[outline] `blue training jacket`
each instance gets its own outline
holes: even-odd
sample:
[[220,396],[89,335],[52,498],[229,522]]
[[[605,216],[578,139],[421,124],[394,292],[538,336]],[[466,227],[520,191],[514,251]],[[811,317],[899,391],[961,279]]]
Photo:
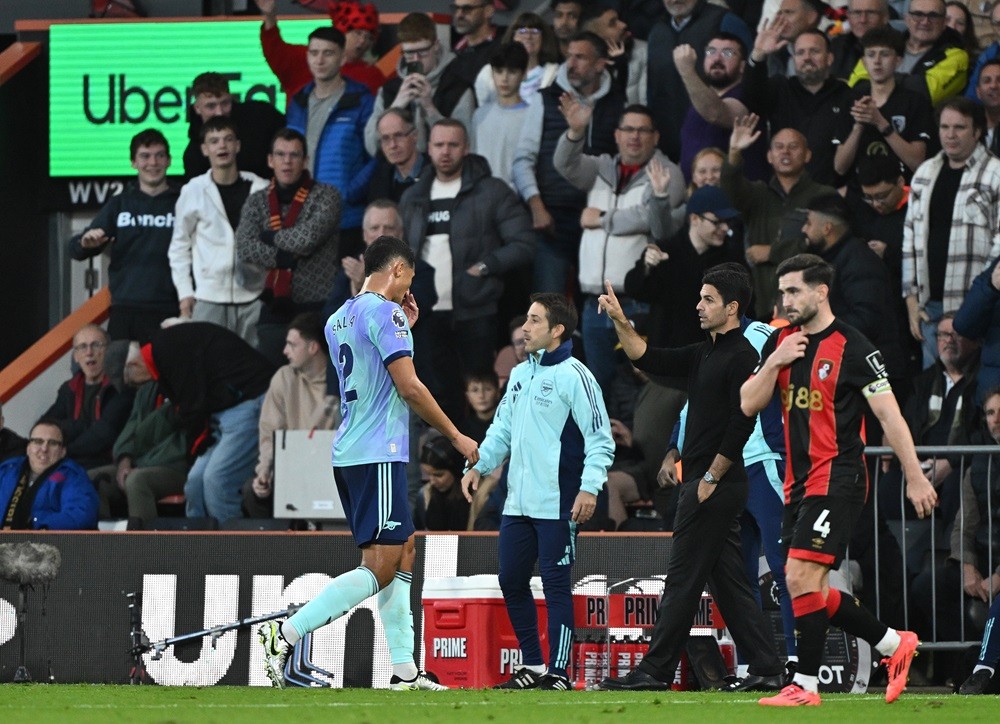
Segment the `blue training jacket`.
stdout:
[[568,519],[577,494],[582,490],[597,495],[607,480],[607,471],[613,460],[615,447],[601,390],[589,370],[571,355],[572,341],[566,341],[553,351],[533,354],[514,368],[493,421],[479,450],[480,460],[475,467],[481,474],[494,470],[509,456],[508,491],[503,514],[541,519]]
[[[313,160],[314,178],[337,188],[342,199],[341,229],[360,228],[367,199],[368,188],[375,163],[364,148],[364,129],[374,109],[374,99],[366,86],[345,78],[346,85],[343,93],[335,108],[331,111],[321,134],[317,149],[307,149]],[[306,135],[308,122],[308,100],[315,83],[310,83],[292,98],[287,110],[287,126]]]

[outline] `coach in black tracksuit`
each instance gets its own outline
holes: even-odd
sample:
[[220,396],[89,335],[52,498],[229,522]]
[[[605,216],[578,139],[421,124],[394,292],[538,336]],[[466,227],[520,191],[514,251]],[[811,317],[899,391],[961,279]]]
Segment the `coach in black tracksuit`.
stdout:
[[664,592],[649,650],[639,666],[621,679],[605,678],[599,688],[615,690],[668,690],[707,582],[740,652],[749,664],[749,674],[739,689],[781,689],[783,668],[775,650],[770,623],[753,597],[743,566],[738,520],[748,497],[748,480],[743,461],[743,449],[754,428],[755,418],[744,416],[740,409],[740,387],[755,368],[759,357],[740,329],[740,318],[750,299],[750,276],[730,265],[721,265],[705,271],[697,313],[709,338],[702,343],[674,349],[649,349],[625,317],[610,287],[599,303],[612,320],[625,351],[638,369],[658,375],[686,375],[689,381],[689,407],[685,431],[684,476],[674,526],[674,535]]

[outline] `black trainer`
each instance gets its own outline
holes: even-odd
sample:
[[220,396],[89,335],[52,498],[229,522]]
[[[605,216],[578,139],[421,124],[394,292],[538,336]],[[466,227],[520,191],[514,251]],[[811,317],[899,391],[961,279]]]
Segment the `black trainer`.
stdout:
[[753,674],[749,674],[743,678],[737,678],[726,683],[722,690],[732,692],[776,692],[781,690],[785,685],[784,681],[785,673],[766,676],[761,676]]
[[982,669],[971,674],[969,678],[960,686],[958,693],[962,695],[981,695],[986,693],[992,679],[992,675],[988,669]]
[[543,675],[536,673],[525,667],[519,667],[508,681],[494,686],[493,689],[504,690],[521,690],[538,688],[543,677]]
[[568,691],[573,688],[567,678],[556,674],[546,674],[541,677],[535,687],[540,690]]

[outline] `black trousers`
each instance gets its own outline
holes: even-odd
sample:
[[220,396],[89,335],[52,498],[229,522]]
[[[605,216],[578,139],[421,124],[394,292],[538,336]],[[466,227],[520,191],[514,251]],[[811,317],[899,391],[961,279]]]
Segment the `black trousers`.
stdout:
[[748,481],[726,481],[718,484],[714,493],[702,504],[697,499],[698,478],[681,486],[666,584],[649,650],[639,665],[640,669],[661,681],[673,682],[674,674],[700,602],[702,592],[707,584],[733,637],[739,652],[749,665],[749,673],[763,676],[772,676],[783,672],[783,666],[777,655],[772,624],[755,600],[746,576],[740,542],[738,518],[747,503]]

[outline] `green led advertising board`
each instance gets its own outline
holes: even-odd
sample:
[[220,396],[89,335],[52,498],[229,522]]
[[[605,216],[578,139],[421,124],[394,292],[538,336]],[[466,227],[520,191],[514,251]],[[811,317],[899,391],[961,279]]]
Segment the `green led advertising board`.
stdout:
[[[186,109],[191,81],[201,72],[214,71],[229,75],[231,91],[239,98],[268,101],[283,109],[286,102],[277,80],[265,62],[259,42],[260,20],[240,21],[115,23],[99,24],[53,24],[50,29],[50,177],[128,176],[134,174],[128,158],[129,139],[144,128],[159,128],[169,140],[173,162],[171,173],[182,173],[182,155],[188,141]],[[308,32],[330,20],[318,19],[281,21],[282,36],[288,43],[305,43]]]

